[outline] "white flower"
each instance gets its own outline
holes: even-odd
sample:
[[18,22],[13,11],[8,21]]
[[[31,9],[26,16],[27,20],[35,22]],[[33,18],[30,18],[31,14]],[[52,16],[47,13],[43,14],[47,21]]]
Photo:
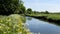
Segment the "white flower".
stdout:
[[17,33],[20,34],[22,34],[22,32]]
[[1,25],[0,27],[1,29]]

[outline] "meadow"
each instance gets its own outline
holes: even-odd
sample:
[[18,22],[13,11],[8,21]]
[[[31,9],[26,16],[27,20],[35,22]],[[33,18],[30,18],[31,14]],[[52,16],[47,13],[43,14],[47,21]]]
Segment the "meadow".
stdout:
[[52,13],[46,14],[42,13],[40,14],[36,13],[38,14],[27,14],[26,16],[34,17],[35,18],[46,21],[50,22],[54,22],[55,23],[60,24],[60,14],[56,13]]

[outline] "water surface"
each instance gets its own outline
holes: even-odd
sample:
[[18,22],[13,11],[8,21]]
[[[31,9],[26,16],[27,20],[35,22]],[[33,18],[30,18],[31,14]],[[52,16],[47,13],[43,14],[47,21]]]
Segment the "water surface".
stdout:
[[29,17],[26,17],[26,23],[31,32],[38,33],[39,32],[41,34],[60,34],[60,26],[47,22],[44,22],[44,21],[33,18]]

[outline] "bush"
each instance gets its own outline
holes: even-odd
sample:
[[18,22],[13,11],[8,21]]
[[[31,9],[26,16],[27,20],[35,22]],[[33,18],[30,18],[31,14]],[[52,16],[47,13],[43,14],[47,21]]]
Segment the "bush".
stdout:
[[0,18],[0,34],[30,34],[29,30],[28,32],[27,30],[24,26],[24,24],[21,19],[21,17],[22,16],[18,15],[14,14],[16,15],[12,15],[4,17],[4,16]]

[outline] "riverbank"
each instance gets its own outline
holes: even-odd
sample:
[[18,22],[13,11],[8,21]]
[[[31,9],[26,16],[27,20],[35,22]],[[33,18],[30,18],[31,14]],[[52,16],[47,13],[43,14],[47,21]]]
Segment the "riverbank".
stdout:
[[55,23],[60,25],[60,14],[37,14],[33,15],[35,14],[31,15],[27,14],[26,16],[32,17],[42,20],[47,21],[53,23]]
[[25,25],[25,21],[26,21],[25,17],[22,16],[17,14],[13,14],[13,15],[6,16],[2,16],[1,14],[0,19],[0,34],[29,34],[31,33],[27,30],[29,29],[26,29]]

